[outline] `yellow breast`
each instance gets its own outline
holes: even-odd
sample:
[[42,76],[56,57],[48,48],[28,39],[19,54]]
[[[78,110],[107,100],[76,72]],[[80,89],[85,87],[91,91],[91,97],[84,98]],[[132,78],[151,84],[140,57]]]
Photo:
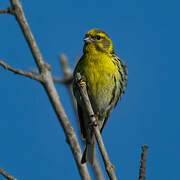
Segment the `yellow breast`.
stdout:
[[117,74],[117,68],[112,61],[110,57],[106,54],[100,56],[96,56],[96,58],[90,56],[86,57],[86,55],[83,60],[82,67],[83,71],[82,74],[86,77],[88,89],[89,89],[91,93],[94,98],[98,98],[100,99],[104,97],[104,95],[107,99],[107,100],[112,97],[112,94],[108,93],[108,92],[112,90],[114,86],[114,76],[118,75]]

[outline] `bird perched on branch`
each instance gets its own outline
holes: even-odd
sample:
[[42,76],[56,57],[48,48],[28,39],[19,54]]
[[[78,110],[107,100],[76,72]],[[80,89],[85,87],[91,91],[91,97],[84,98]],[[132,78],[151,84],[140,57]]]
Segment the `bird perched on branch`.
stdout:
[[124,92],[126,86],[127,78],[127,70],[125,65],[117,56],[114,51],[113,45],[111,40],[107,34],[103,31],[98,29],[92,29],[85,34],[84,41],[83,56],[81,57],[76,66],[73,75],[73,91],[77,101],[77,106],[79,118],[80,128],[82,136],[86,143],[85,149],[82,158],[81,163],[85,163],[87,160],[93,166],[95,155],[95,136],[89,124],[89,118],[84,105],[76,84],[76,74],[79,72],[86,80],[86,86],[89,98],[94,112],[97,117],[98,121],[97,123],[101,133],[105,125],[111,112],[116,105],[121,96]]

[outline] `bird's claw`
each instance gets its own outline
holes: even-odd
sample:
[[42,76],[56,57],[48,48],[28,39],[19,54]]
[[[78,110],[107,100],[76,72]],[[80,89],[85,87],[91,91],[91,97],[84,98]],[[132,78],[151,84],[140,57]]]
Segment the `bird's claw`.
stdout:
[[89,117],[94,117],[93,120],[92,119],[90,123],[89,121],[89,125],[92,126],[97,126],[98,124],[98,115],[96,114],[94,114]]
[[112,171],[110,170],[115,168],[114,164],[109,165],[111,166],[106,166],[106,170],[109,171],[107,172]]
[[80,79],[78,79],[79,84],[82,86],[86,86],[86,80],[85,76],[81,76]]

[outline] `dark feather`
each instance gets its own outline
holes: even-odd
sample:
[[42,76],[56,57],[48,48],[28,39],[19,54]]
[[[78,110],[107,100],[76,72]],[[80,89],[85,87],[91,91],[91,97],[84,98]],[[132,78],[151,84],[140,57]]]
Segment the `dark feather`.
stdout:
[[83,137],[84,138],[86,138],[86,128],[84,123],[83,114],[83,110],[80,105],[77,104],[78,113],[80,126],[80,130]]

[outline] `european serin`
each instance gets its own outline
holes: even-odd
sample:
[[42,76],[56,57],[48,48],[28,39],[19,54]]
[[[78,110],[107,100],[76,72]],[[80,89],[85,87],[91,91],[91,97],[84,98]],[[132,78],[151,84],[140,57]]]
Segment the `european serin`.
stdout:
[[114,51],[112,42],[108,35],[104,31],[97,29],[92,29],[86,33],[84,40],[85,44],[83,50],[84,54],[83,55],[78,62],[75,68],[73,75],[73,90],[77,101],[77,105],[80,125],[80,129],[83,137],[85,139],[86,145],[82,158],[81,163],[85,163],[87,161],[93,165],[95,152],[95,137],[89,124],[89,118],[88,116],[75,82],[77,72],[80,72],[81,76],[84,76],[86,80],[87,90],[93,110],[95,114],[98,118],[98,126],[101,132],[103,129],[113,108],[115,107],[118,101],[123,93],[126,86],[127,76],[127,71],[126,67],[122,61],[117,57]]

